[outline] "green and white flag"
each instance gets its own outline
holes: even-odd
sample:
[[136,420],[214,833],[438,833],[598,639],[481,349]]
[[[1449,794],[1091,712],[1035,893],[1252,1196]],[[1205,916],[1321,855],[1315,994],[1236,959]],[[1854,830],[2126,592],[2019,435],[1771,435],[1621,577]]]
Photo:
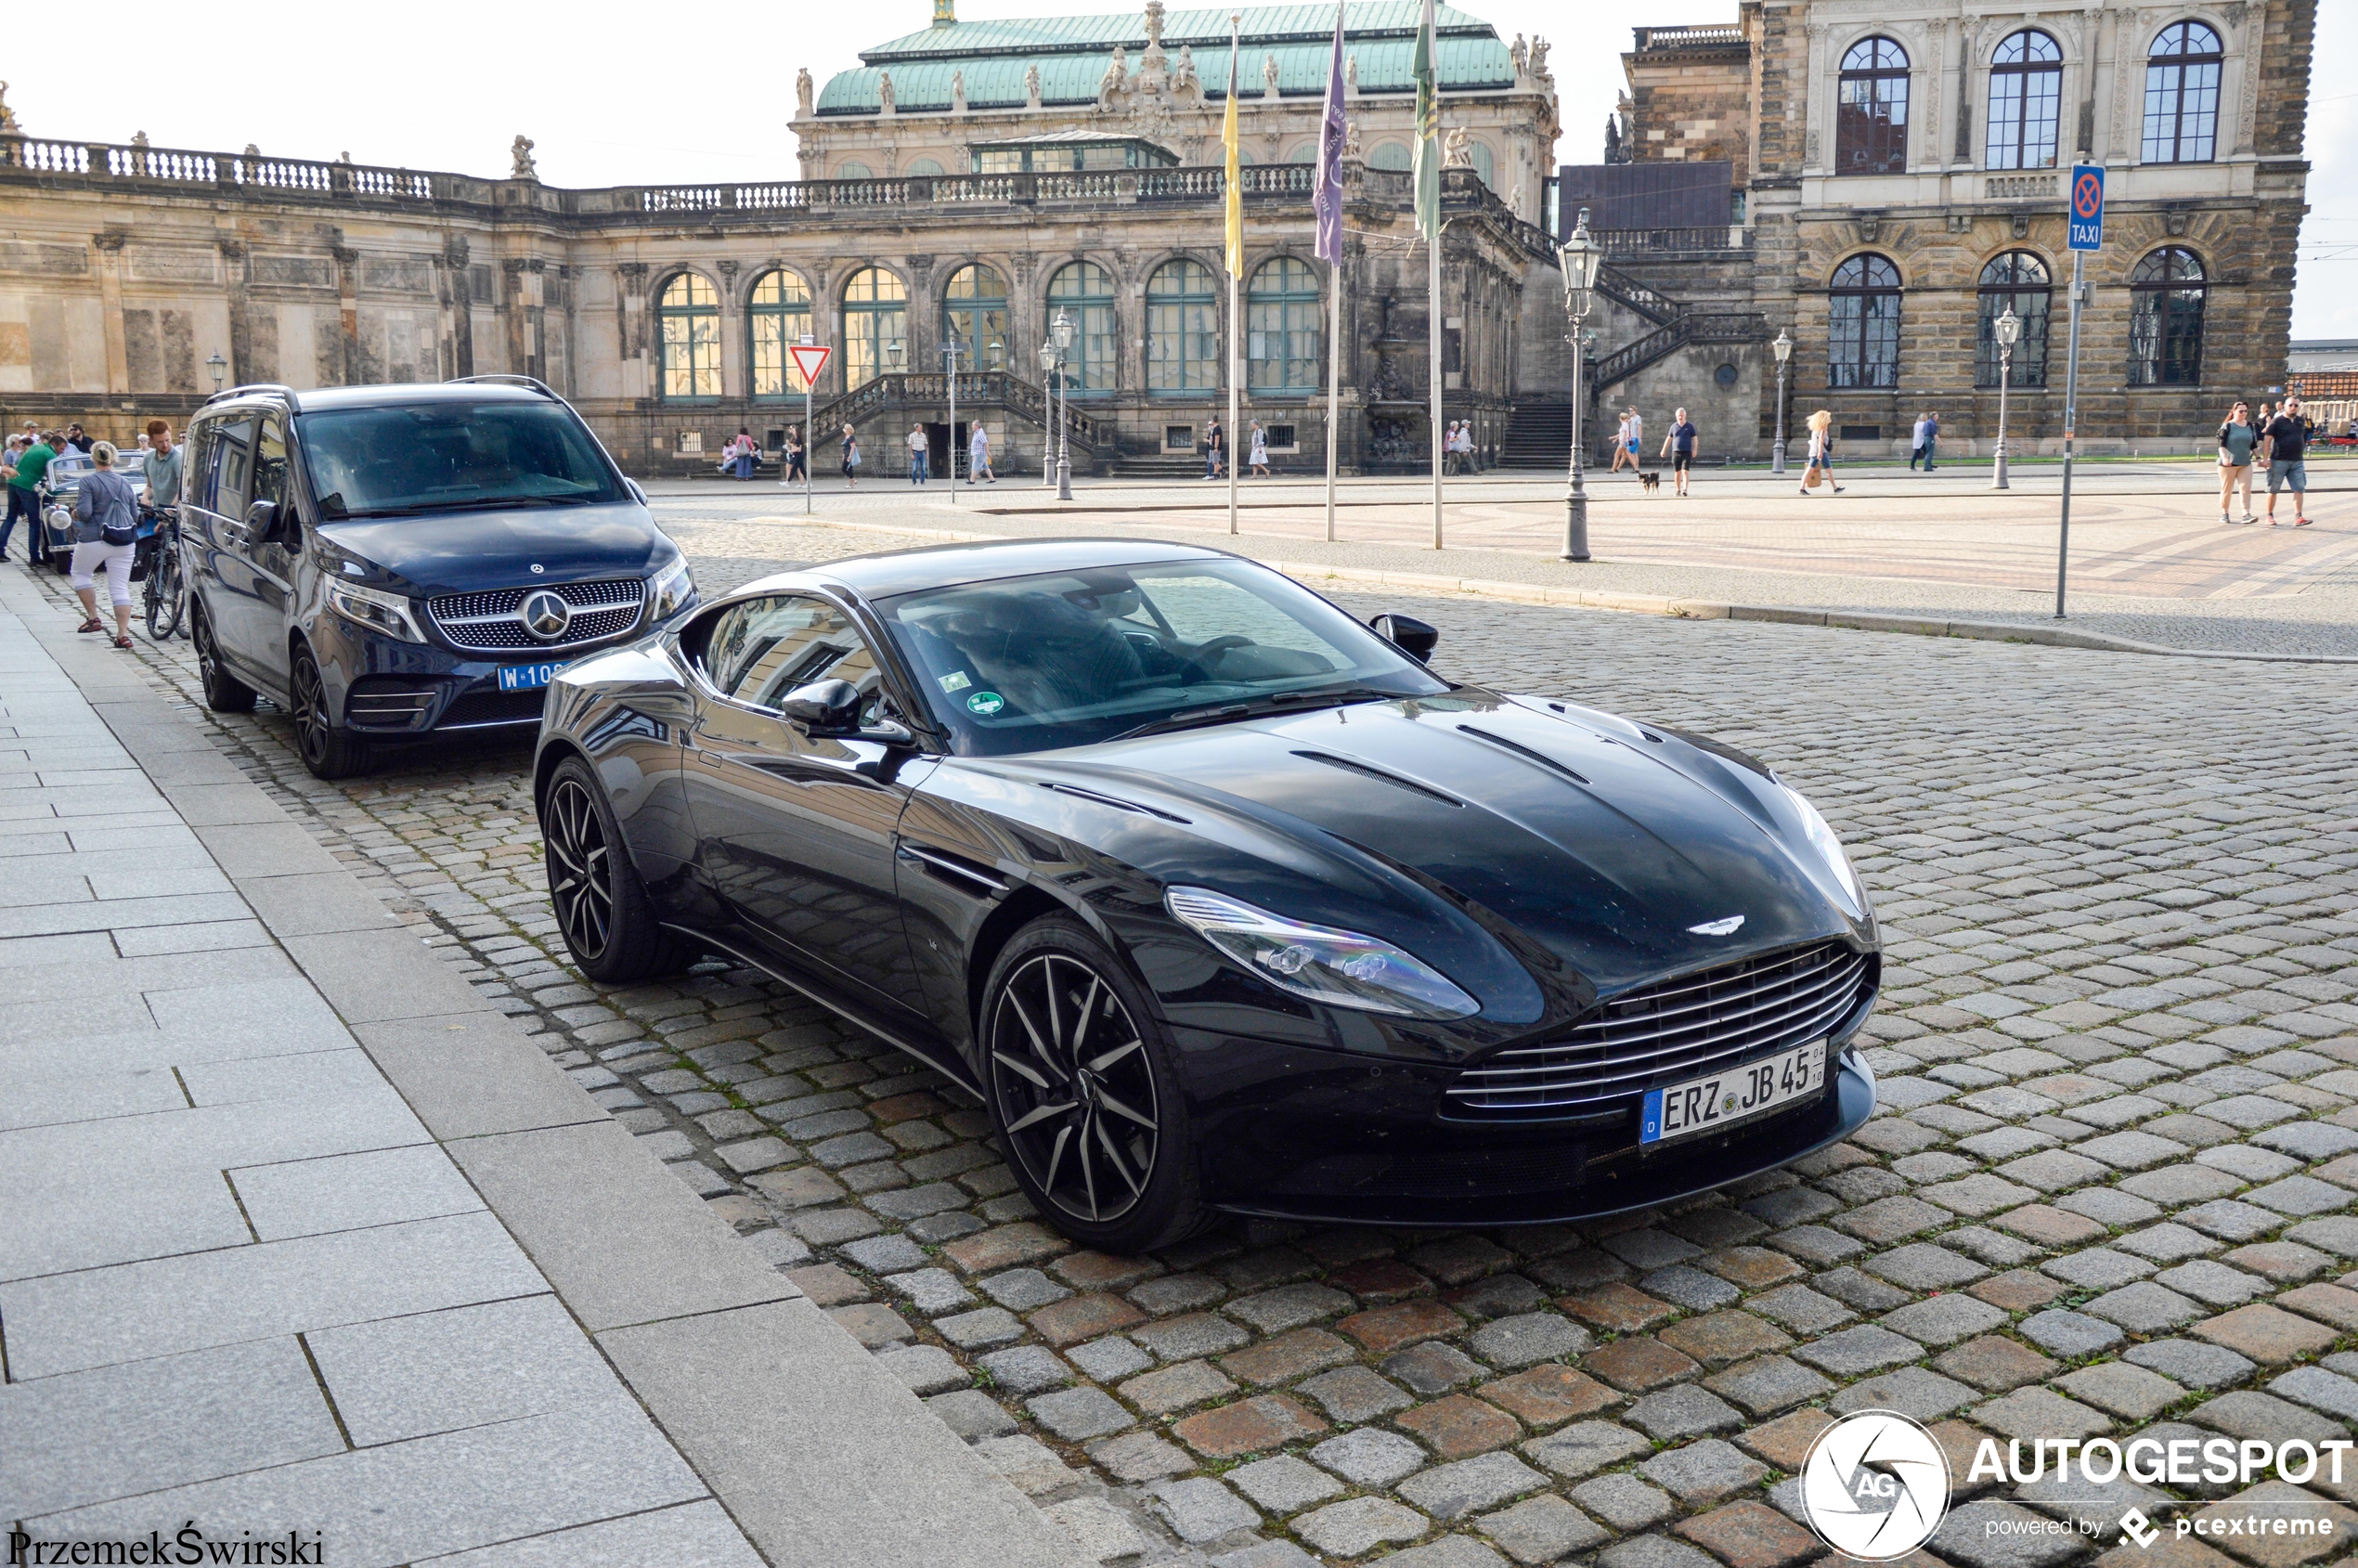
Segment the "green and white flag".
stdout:
[[1417,142],[1414,163],[1416,224],[1420,235],[1436,243],[1441,226],[1440,198],[1442,153],[1436,73],[1436,31],[1435,0],[1423,0],[1422,17],[1413,56],[1412,71],[1416,90]]

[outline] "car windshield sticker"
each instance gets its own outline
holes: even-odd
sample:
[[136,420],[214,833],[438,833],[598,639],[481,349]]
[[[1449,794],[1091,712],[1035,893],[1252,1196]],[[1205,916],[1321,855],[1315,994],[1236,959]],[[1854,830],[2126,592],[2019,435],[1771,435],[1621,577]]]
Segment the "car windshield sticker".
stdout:
[[939,678],[939,684],[945,693],[952,693],[968,687],[971,683],[965,673],[962,671],[955,671]]
[[994,715],[1004,706],[1004,699],[997,693],[985,691],[977,693],[967,698],[965,706],[973,713],[986,717]]

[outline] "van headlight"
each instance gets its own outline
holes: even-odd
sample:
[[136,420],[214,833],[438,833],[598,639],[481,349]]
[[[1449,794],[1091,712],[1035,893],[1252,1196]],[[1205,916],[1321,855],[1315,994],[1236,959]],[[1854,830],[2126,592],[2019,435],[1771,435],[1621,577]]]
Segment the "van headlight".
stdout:
[[696,592],[689,564],[684,556],[680,556],[650,581],[648,591],[652,620],[658,622],[667,619],[680,609],[693,600]]
[[422,643],[427,641],[415,619],[413,602],[405,596],[330,578],[323,590],[329,605],[338,615],[366,628],[407,641]]
[[1393,944],[1362,934],[1295,921],[1203,888],[1172,887],[1164,902],[1172,914],[1251,972],[1281,990],[1328,1004],[1433,1020],[1464,1017],[1479,1012],[1480,1004],[1432,966]]

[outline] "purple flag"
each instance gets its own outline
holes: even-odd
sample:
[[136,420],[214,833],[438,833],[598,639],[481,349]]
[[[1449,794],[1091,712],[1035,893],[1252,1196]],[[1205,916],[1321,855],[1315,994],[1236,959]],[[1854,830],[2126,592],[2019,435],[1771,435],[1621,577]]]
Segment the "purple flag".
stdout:
[[1342,0],[1339,0],[1314,196],[1316,233],[1314,254],[1331,265],[1339,265],[1342,258],[1342,186],[1341,162],[1346,137],[1344,79],[1344,19]]

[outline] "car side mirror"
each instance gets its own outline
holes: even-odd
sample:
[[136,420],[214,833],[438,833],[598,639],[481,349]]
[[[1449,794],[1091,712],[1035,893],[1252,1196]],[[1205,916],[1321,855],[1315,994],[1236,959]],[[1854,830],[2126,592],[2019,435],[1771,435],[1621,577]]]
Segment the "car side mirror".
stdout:
[[843,735],[856,732],[862,696],[856,686],[838,679],[826,679],[797,688],[780,703],[778,710],[782,717],[803,726],[810,735]]
[[1374,616],[1369,624],[1379,634],[1421,663],[1429,661],[1437,645],[1439,633],[1432,626],[1402,614],[1387,612]]
[[647,494],[638,482],[626,476],[625,484],[632,499],[642,507],[650,505]]
[[252,502],[244,516],[243,525],[250,543],[258,544],[270,542],[276,533],[278,525],[278,508],[276,503],[266,499]]

